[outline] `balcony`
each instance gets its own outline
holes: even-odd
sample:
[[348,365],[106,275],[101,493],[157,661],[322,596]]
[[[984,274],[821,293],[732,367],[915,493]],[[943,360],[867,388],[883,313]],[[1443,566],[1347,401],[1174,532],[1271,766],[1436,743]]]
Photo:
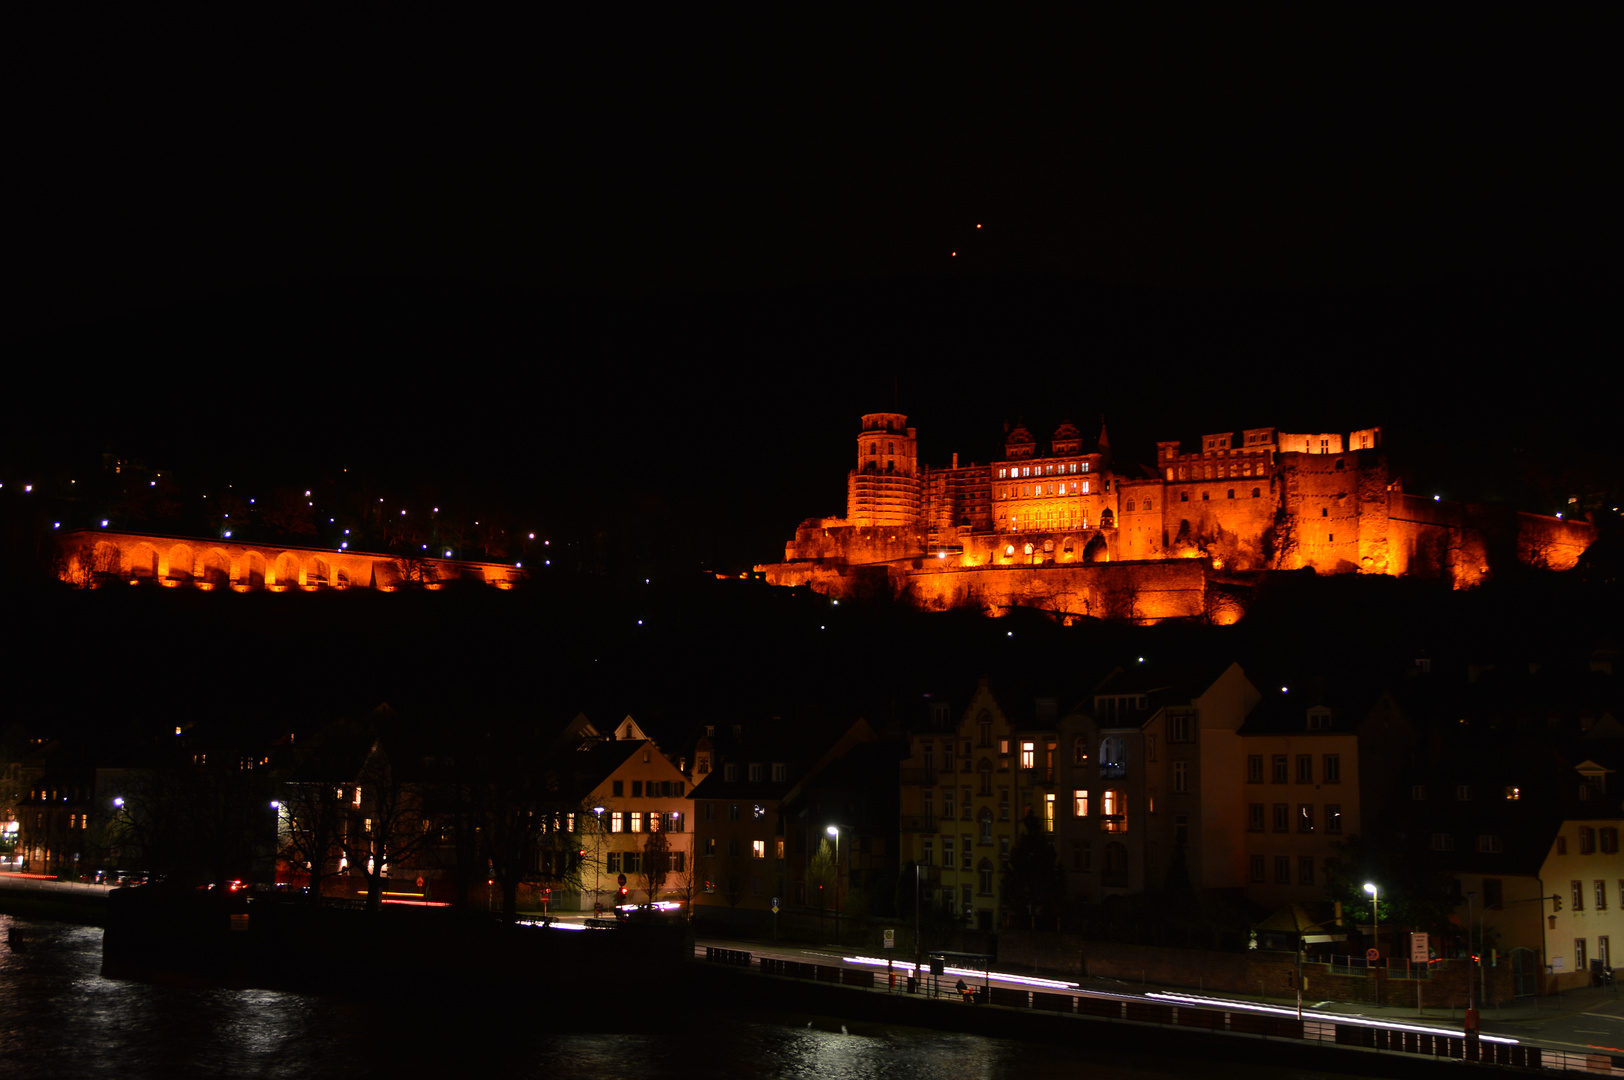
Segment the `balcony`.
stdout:
[[910,816],[904,815],[901,819],[901,833],[932,833],[937,831],[937,818],[933,815],[916,815]]

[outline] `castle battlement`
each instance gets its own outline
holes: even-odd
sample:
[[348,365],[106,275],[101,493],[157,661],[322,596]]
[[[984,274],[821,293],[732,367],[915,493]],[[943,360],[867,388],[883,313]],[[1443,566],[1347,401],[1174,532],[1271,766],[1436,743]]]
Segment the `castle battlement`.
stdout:
[[[889,568],[895,589],[911,591],[926,608],[975,603],[995,610],[1029,602],[1004,572],[975,584],[956,576],[952,589],[927,583],[931,575],[1028,567],[1076,568],[1191,560],[1210,571],[1229,575],[1281,570],[1421,576],[1442,580],[1457,588],[1479,584],[1490,572],[1489,547],[1508,538],[1485,536],[1478,515],[1460,504],[1433,507],[1430,517],[1416,515],[1381,450],[1381,427],[1338,433],[1299,434],[1261,427],[1202,435],[1199,451],[1186,452],[1178,439],[1158,442],[1155,469],[1116,470],[1104,427],[1091,451],[1070,421],[1059,426],[1044,449],[1024,423],[1005,428],[1004,458],[988,465],[934,467],[918,463],[916,431],[899,412],[864,414],[857,437],[858,465],[848,475],[847,516],[807,520],[786,548],[784,563],[758,567],[771,582],[806,584],[834,593],[873,581],[853,567]],[[1571,566],[1595,535],[1589,523],[1571,521],[1560,538],[1542,520],[1536,546],[1509,538],[1519,552],[1538,548],[1540,562],[1558,570]],[[1107,604],[1108,577],[1092,572],[1073,589],[1046,573],[1045,595],[1066,594],[1078,612],[1124,611],[1120,598]],[[1210,614],[1210,598],[1182,587],[1174,611],[1129,616],[1138,619]],[[1513,532],[1533,528],[1513,515]],[[1145,576],[1143,570],[1117,576],[1123,581]]]

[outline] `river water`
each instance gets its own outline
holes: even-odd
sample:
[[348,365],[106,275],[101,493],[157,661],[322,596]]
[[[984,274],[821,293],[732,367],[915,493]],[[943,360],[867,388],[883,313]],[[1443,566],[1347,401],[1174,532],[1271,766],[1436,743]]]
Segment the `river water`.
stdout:
[[1109,1047],[1041,1045],[914,1028],[869,1028],[856,1021],[765,1014],[720,1016],[686,1006],[681,986],[653,985],[628,970],[623,991],[604,995],[563,1019],[548,1003],[569,992],[569,972],[537,972],[535,992],[496,999],[424,987],[363,988],[341,996],[106,979],[100,974],[101,929],[0,917],[0,1075],[11,1080],[112,1077],[282,1078],[463,1076],[573,1080],[659,1080],[696,1077],[803,1078],[810,1080],[1072,1080],[1187,1080],[1192,1073],[1218,1080],[1269,1080],[1306,1075],[1282,1069],[1110,1053]]

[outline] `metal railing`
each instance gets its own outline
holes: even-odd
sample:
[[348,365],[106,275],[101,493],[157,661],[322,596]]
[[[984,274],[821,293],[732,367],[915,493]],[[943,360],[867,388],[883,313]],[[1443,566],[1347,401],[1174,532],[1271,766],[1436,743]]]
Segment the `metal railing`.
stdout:
[[[1540,1071],[1580,1071],[1589,1076],[1624,1077],[1624,1056],[1592,1052],[1568,1052],[1491,1036],[1473,1039],[1418,1024],[1385,1023],[1369,1020],[1294,1017],[1287,1008],[1249,1007],[1218,1001],[1158,1000],[1137,995],[1034,990],[1018,987],[971,987],[972,1001],[1010,1008],[1025,1008],[1053,1014],[1207,1030],[1216,1034],[1250,1038],[1314,1041],[1369,1052],[1440,1058]],[[703,956],[708,962],[759,970],[761,974],[839,984],[869,993],[926,993],[922,996],[938,1001],[959,1000],[959,994],[930,994],[927,987],[909,980],[911,964],[890,972],[764,957],[753,958],[746,952],[703,946]]]

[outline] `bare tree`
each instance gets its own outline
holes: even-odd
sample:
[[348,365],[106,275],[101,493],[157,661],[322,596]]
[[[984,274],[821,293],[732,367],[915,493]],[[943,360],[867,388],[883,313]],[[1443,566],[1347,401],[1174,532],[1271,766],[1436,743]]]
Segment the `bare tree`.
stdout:
[[423,823],[421,791],[401,780],[379,741],[373,743],[353,783],[345,786],[345,821],[336,841],[352,873],[359,872],[367,885],[366,910],[379,912],[392,859],[397,864],[406,863],[422,848],[429,834]]
[[96,588],[120,569],[120,553],[116,546],[106,541],[99,541],[92,537],[87,537],[71,550],[63,553],[59,560],[58,578],[75,588],[85,589]]
[[641,874],[647,901],[651,905],[658,902],[661,891],[670,872],[670,844],[663,831],[655,831],[649,833],[644,845]]
[[688,857],[688,853],[678,851],[669,853],[672,863],[666,879],[668,894],[687,907],[687,917],[692,918],[692,903],[694,895],[705,885],[697,867],[698,859]]
[[303,870],[307,880],[309,901],[315,905],[321,904],[324,881],[335,874],[342,851],[338,841],[346,820],[343,804],[343,788],[328,781],[318,779],[284,783],[279,790],[278,859],[291,868]]

